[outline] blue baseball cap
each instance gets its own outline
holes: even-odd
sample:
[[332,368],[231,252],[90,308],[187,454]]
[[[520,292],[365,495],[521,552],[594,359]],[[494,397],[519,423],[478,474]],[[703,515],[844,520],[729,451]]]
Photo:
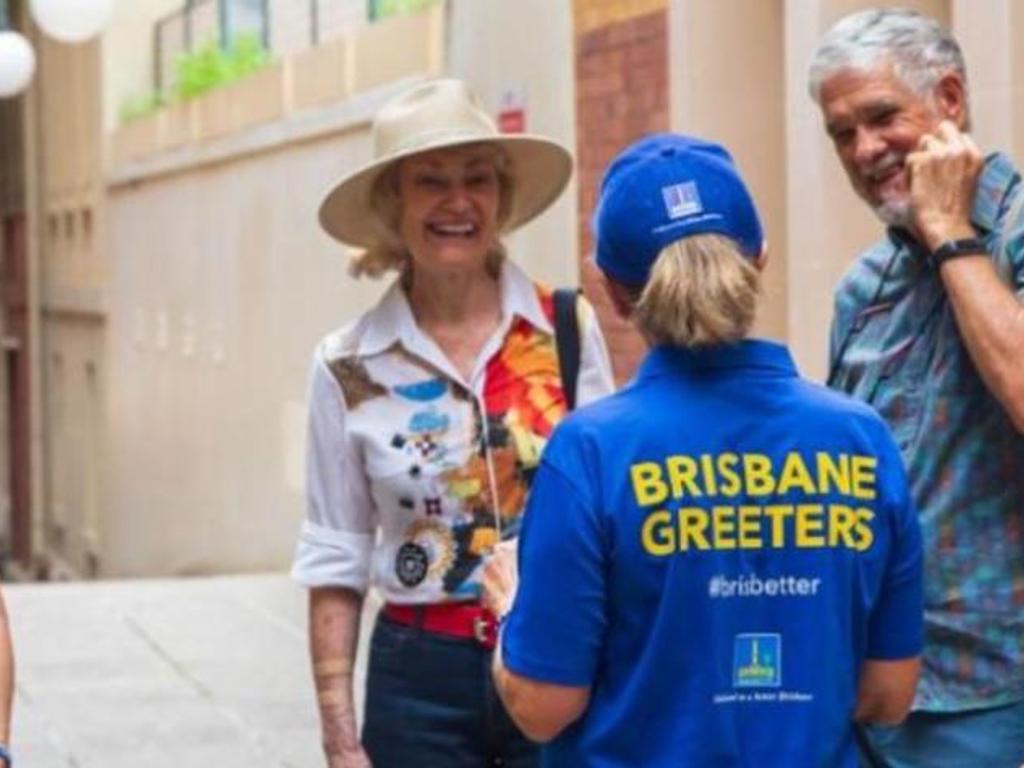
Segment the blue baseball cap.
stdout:
[[617,156],[606,171],[592,225],[596,241],[596,262],[604,274],[624,284],[645,285],[653,264],[664,247],[683,238],[697,234],[716,233],[732,238],[747,257],[756,258],[763,249],[763,232],[753,200],[728,151],[718,144],[680,134],[663,133],[651,135],[634,143]]

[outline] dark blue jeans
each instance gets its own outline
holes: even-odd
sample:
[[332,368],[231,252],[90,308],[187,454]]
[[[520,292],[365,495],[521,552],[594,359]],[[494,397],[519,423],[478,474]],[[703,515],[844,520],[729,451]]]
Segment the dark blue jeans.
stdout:
[[533,768],[539,764],[537,746],[526,739],[509,718],[496,693],[490,671],[492,653],[473,640],[449,637],[398,624],[381,615],[377,620],[371,640],[362,742],[375,768],[481,768],[486,765],[513,768]]

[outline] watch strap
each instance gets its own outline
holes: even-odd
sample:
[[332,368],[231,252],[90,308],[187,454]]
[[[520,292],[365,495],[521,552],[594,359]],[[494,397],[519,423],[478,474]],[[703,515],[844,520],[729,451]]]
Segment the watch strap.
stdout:
[[983,240],[977,237],[949,240],[942,243],[930,253],[931,264],[936,268],[949,259],[971,255],[984,255],[988,250]]

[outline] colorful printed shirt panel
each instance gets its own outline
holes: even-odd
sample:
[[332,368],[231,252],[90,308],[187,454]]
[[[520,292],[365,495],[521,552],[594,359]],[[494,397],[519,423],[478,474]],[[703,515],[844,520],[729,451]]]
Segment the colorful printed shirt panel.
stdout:
[[508,669],[531,679],[592,689],[587,712],[544,749],[544,765],[660,768],[857,766],[851,719],[863,659],[897,659],[917,656],[922,644],[921,541],[899,453],[883,421],[865,405],[800,379],[784,346],[749,340],[738,345],[691,351],[656,347],[646,358],[635,381],[619,393],[574,413],[559,425],[543,457],[529,500],[519,546],[520,586],[501,635],[503,659]]
[[[301,530],[293,567],[294,578],[309,586],[343,586],[362,591],[373,581],[388,602],[421,603],[478,598],[480,564],[497,540],[516,537],[525,497],[547,439],[565,411],[552,322],[552,292],[532,283],[514,264],[505,263],[501,280],[502,324],[483,349],[470,379],[466,382],[431,339],[418,329],[406,298],[396,282],[378,305],[352,325],[324,338],[315,354],[312,375],[307,463],[307,518]],[[613,391],[610,364],[593,310],[580,300],[582,351],[577,396],[583,404]]]
[[[999,705],[1024,699],[1024,440],[979,376],[965,347],[939,275],[929,266],[920,245],[895,230],[860,257],[837,288],[831,355],[831,385],[873,405],[894,432],[906,463],[922,525],[926,556],[926,651],[915,707],[922,710],[954,711]],[[1006,284],[1024,301],[1024,188],[1016,171],[1005,155],[989,157],[979,182],[972,219]]]

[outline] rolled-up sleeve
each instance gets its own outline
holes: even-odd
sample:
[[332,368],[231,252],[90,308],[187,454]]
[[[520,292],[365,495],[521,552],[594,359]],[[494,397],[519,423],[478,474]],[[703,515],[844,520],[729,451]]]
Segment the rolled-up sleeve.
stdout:
[[308,587],[333,586],[344,587],[363,592],[367,589],[375,537],[375,519],[374,508],[360,454],[346,428],[346,406],[341,389],[319,349],[314,357],[311,375],[306,455],[306,519],[301,526],[291,574],[296,581]]
[[576,402],[581,406],[612,393],[615,387],[611,364],[606,344],[598,322],[597,316],[592,306],[581,296],[578,302],[578,318],[581,328],[581,349],[580,370],[576,390]]

